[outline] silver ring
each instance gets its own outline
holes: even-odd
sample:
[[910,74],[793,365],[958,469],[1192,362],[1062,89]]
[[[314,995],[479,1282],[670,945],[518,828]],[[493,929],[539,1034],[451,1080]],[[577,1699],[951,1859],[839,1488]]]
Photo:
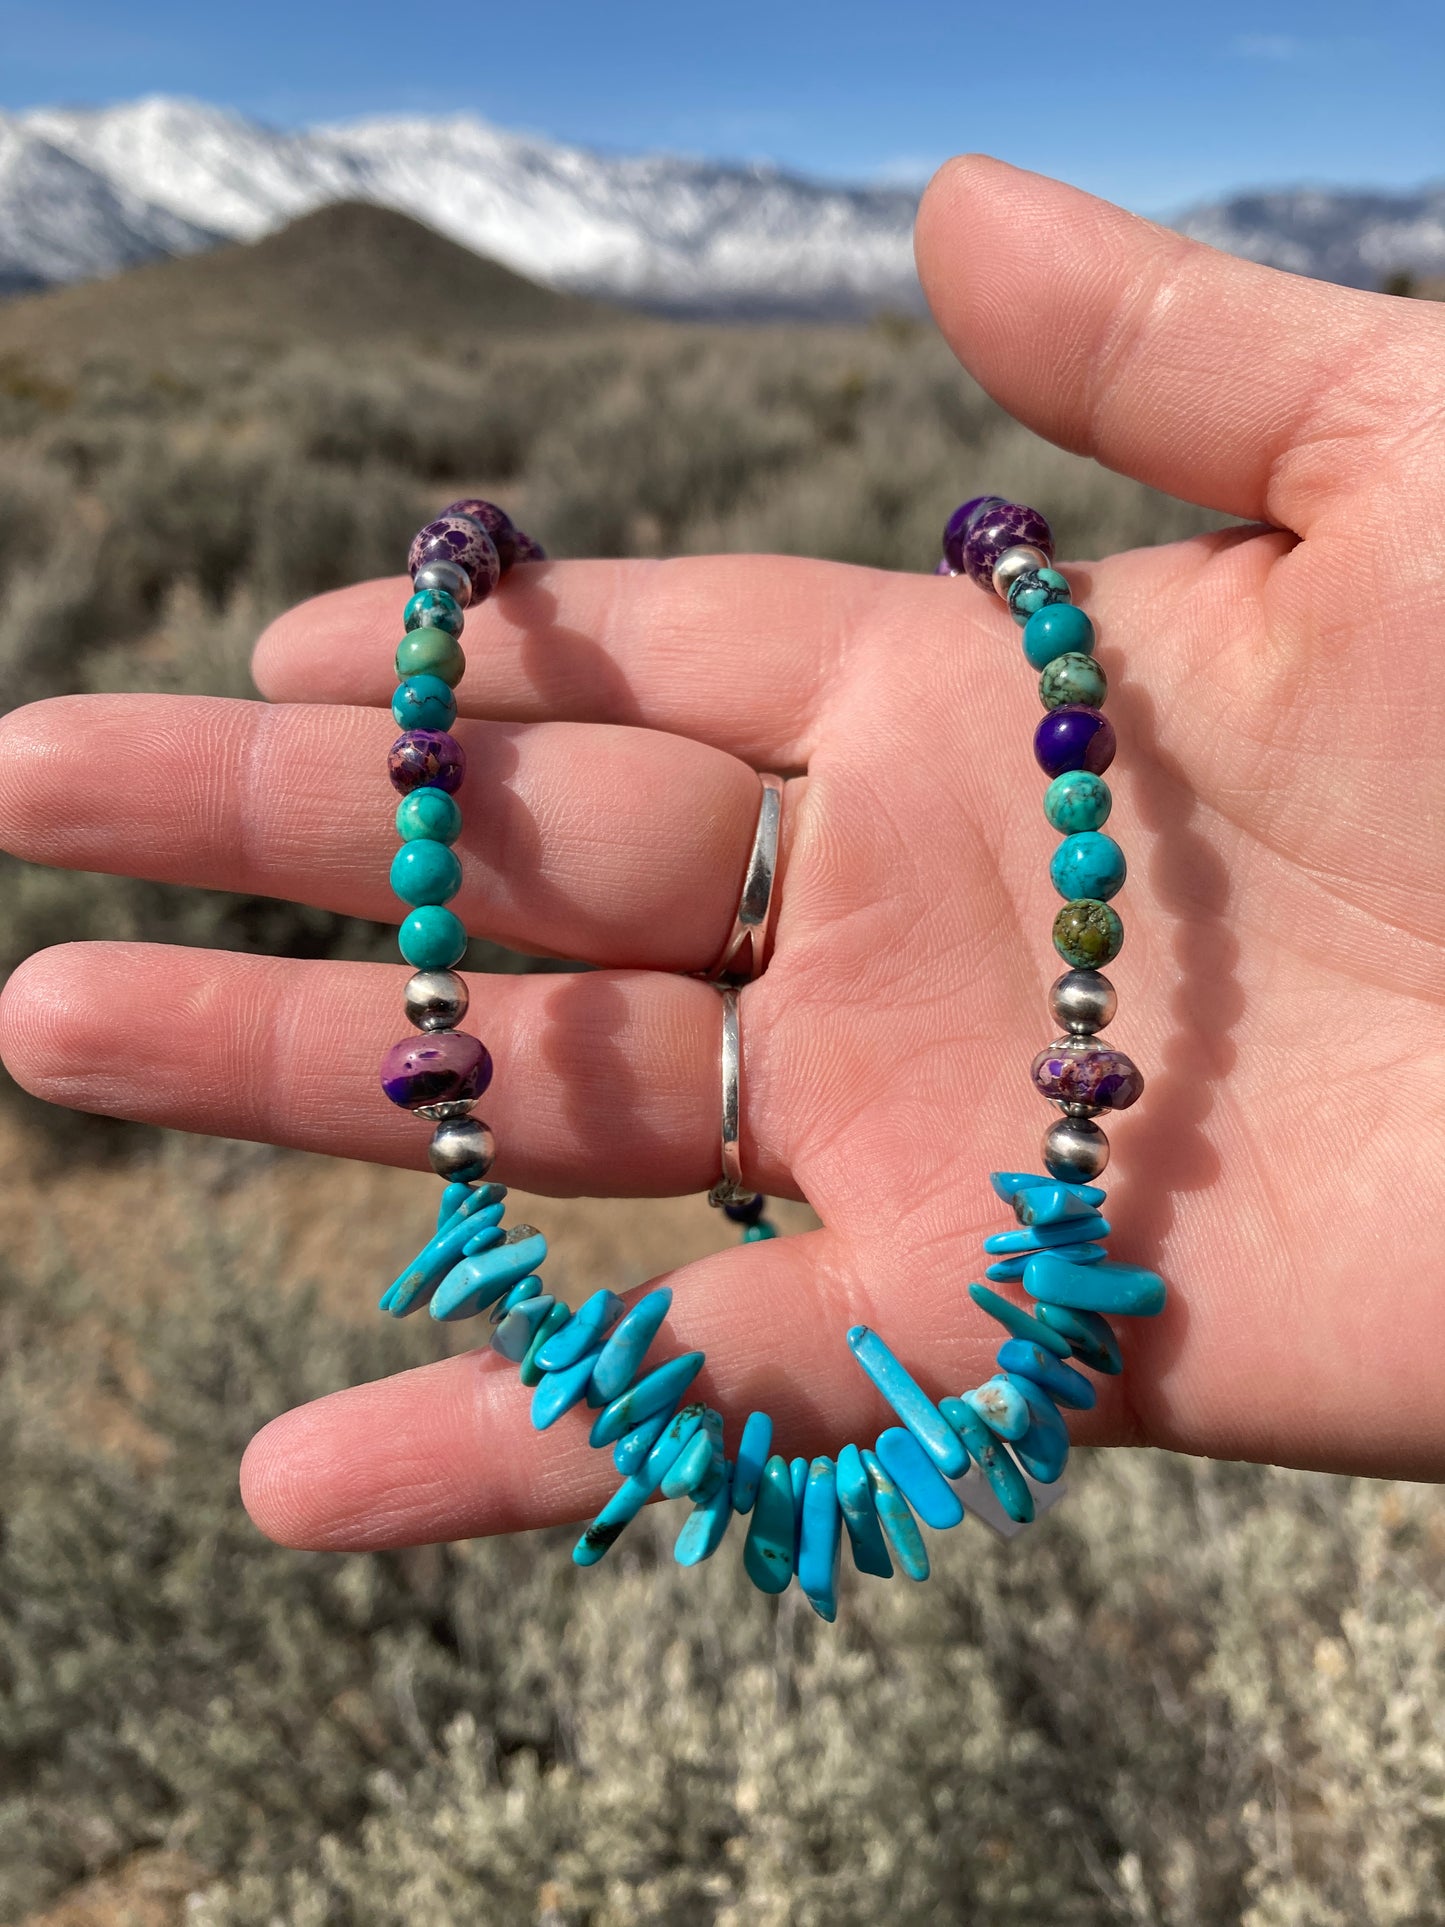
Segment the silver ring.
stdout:
[[717,1206],[742,1202],[755,1194],[743,1184],[740,1151],[741,1053],[738,996],[736,988],[722,988],[721,1093],[720,1156],[722,1177],[709,1194],[709,1202]]
[[762,974],[770,947],[774,914],[774,886],[778,863],[784,780],[772,773],[760,772],[762,792],[752,848],[745,872],[738,908],[728,938],[716,963],[708,973],[709,981],[734,983],[749,982]]

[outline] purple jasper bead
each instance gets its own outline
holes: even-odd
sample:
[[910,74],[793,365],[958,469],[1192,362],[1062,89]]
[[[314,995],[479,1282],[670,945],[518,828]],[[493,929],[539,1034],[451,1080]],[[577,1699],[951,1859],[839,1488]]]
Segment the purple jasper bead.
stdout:
[[1033,1062],[1032,1075],[1035,1086],[1044,1097],[1061,1104],[1086,1103],[1107,1110],[1123,1110],[1133,1104],[1143,1092],[1144,1079],[1130,1057],[1115,1048],[1093,1045],[1072,1049],[1060,1042],[1041,1051]]
[[1053,539],[1049,524],[1036,510],[1021,504],[993,501],[984,504],[972,518],[966,530],[962,548],[962,567],[971,579],[980,586],[991,591],[993,567],[1006,549],[1021,545],[1036,547],[1052,559]]
[[449,504],[441,513],[442,518],[462,517],[479,523],[491,537],[497,550],[502,574],[508,570],[516,558],[518,532],[507,513],[497,505],[479,498],[463,498]]
[[938,573],[964,574],[964,545],[971,521],[984,506],[1005,505],[1004,499],[995,495],[984,495],[966,500],[949,517],[943,536],[943,566]]
[[448,513],[426,524],[413,539],[408,556],[408,568],[413,578],[425,564],[446,561],[460,567],[469,578],[474,603],[485,599],[496,586],[501,574],[501,564],[496,544],[483,525],[469,517]]
[[1034,735],[1034,752],[1039,765],[1052,779],[1066,772],[1082,770],[1101,775],[1112,763],[1116,748],[1115,732],[1107,717],[1095,709],[1079,705],[1067,705],[1047,713],[1039,722]]
[[952,567],[945,556],[939,560],[933,571],[936,576],[954,578],[959,572]]
[[430,1032],[395,1043],[383,1057],[380,1076],[383,1093],[395,1104],[410,1111],[432,1104],[470,1101],[480,1096],[490,1084],[493,1069],[490,1055],[479,1039],[460,1031]]
[[404,795],[422,787],[434,787],[451,794],[459,789],[464,778],[466,764],[465,751],[449,732],[417,729],[404,731],[392,745],[388,759],[388,772],[393,787]]
[[541,543],[520,530],[516,529],[514,563],[522,563],[543,561],[547,559],[547,552]]

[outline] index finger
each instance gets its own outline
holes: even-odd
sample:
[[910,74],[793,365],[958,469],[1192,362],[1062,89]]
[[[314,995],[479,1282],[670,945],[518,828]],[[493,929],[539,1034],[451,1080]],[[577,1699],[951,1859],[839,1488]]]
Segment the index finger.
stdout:
[[[512,569],[490,600],[467,613],[463,642],[468,668],[457,690],[460,712],[506,721],[562,720],[632,724],[673,732],[724,749],[757,767],[804,768],[839,671],[856,638],[882,625],[905,634],[914,620],[957,621],[948,608],[949,583],[791,556],[714,556],[662,561],[588,561],[530,564]],[[261,693],[274,700],[386,706],[396,683],[393,660],[410,583],[399,576],[319,596],[279,617],[258,641],[252,670]]]

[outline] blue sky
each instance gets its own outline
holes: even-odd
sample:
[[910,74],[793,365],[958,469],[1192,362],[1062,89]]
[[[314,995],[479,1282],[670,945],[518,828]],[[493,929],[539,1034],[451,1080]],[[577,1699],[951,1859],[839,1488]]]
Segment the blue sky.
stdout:
[[111,102],[149,92],[186,93],[288,126],[382,112],[474,111],[505,125],[618,150],[660,149],[753,160],[846,179],[921,180],[947,153],[979,147],[1153,213],[1240,186],[1305,182],[1398,187],[1445,176],[1445,7],[1440,0],[1395,0],[1389,7],[1334,4],[1180,6],[1176,0],[1033,0],[1015,7],[894,0],[793,6],[738,0],[723,8],[681,0],[513,0],[510,6],[413,6],[244,0],[224,7],[139,0],[0,0],[0,107]]

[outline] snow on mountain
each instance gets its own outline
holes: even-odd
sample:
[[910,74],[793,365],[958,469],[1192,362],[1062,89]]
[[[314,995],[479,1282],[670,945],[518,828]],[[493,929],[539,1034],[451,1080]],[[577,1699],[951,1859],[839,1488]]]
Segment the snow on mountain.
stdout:
[[[100,276],[149,256],[200,249],[220,239],[253,239],[328,201],[366,200],[411,214],[464,245],[548,286],[688,313],[850,316],[921,304],[910,245],[914,196],[901,190],[838,187],[763,168],[732,167],[669,156],[612,156],[509,132],[470,116],[380,119],[285,134],[210,105],[159,97],[99,110],[43,109],[0,118],[0,291]],[[1293,190],[1242,195],[1187,211],[1179,228],[1232,252],[1322,278],[1373,288],[1392,272],[1445,275],[1445,186],[1408,195]]]

